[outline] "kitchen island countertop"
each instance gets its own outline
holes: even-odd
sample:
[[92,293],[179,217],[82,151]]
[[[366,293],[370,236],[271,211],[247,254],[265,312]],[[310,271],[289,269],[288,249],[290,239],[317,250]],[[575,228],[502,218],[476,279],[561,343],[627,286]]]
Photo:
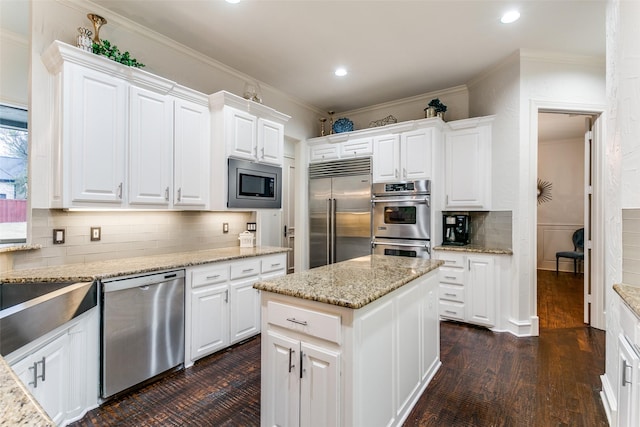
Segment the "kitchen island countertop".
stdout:
[[33,397],[26,389],[4,359],[0,357],[0,415],[0,427],[24,426],[43,427],[55,425],[46,413]]
[[254,288],[261,290],[335,305],[353,309],[361,308],[383,296],[442,265],[443,261],[427,259],[377,255],[370,255],[334,264],[328,265],[254,284]]
[[277,247],[259,247],[243,248],[236,246],[232,247],[157,255],[101,261],[87,263],[69,264],[21,270],[15,270],[0,276],[0,282],[9,283],[50,282],[83,282],[137,274],[142,274],[171,269],[177,269],[192,266],[264,255],[287,252],[289,248]]

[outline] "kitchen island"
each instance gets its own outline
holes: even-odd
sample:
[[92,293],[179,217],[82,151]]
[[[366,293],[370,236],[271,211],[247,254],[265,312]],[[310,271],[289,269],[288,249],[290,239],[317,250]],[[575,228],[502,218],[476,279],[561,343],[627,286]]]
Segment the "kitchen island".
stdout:
[[256,283],[254,287],[262,291],[262,356],[261,426],[279,425],[386,426],[401,425],[440,366],[439,349],[438,288],[437,270],[443,261],[424,259],[371,255],[270,280]]

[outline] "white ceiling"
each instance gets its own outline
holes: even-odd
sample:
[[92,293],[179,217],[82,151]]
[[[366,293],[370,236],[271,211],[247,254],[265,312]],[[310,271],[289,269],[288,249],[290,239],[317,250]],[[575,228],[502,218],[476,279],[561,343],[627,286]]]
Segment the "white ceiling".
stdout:
[[[229,4],[221,0],[93,0],[97,4],[194,49],[245,74],[322,110],[342,112],[465,84],[477,75],[521,48],[601,57],[605,56],[605,0],[525,0],[503,1],[477,0],[378,0],[325,1],[321,0],[243,0],[238,4]],[[518,8],[523,17],[513,25],[499,23],[501,14],[511,8]],[[349,69],[348,77],[334,77],[333,71],[338,65]]]

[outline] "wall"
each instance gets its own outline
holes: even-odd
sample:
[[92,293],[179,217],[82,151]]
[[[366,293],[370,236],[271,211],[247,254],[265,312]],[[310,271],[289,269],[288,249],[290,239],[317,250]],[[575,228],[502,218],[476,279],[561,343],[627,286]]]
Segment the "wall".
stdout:
[[[556,262],[555,252],[573,250],[572,237],[575,230],[584,226],[584,143],[583,139],[539,141],[538,150],[538,177],[543,180],[552,183],[551,195],[553,199],[537,206],[537,269],[555,270]],[[559,265],[561,271],[574,271],[573,260],[561,259]]]
[[622,247],[623,251],[622,264],[622,282],[629,285],[640,286],[640,209],[622,209]]

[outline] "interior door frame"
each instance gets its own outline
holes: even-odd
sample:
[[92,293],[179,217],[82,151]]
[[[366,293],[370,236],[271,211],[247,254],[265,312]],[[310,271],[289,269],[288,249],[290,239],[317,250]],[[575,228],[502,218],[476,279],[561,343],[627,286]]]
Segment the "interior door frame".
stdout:
[[[590,243],[585,242],[585,249],[589,243],[591,256],[585,263],[585,283],[590,279],[591,287],[591,296],[585,296],[585,300],[590,302],[590,313],[585,313],[591,320],[591,326],[602,330],[606,330],[605,305],[604,236],[605,224],[604,207],[605,169],[604,164],[605,154],[605,117],[606,105],[600,105],[558,102],[539,100],[531,100],[530,107],[530,165],[528,181],[530,190],[529,217],[533,219],[531,226],[534,230],[531,234],[529,267],[531,306],[530,311],[537,320],[537,217],[537,206],[536,197],[538,162],[538,114],[543,112],[550,113],[573,113],[594,116],[592,131],[593,156],[592,161],[592,201]],[[539,331],[537,326],[532,333],[538,335]],[[587,220],[585,216],[585,226]]]

